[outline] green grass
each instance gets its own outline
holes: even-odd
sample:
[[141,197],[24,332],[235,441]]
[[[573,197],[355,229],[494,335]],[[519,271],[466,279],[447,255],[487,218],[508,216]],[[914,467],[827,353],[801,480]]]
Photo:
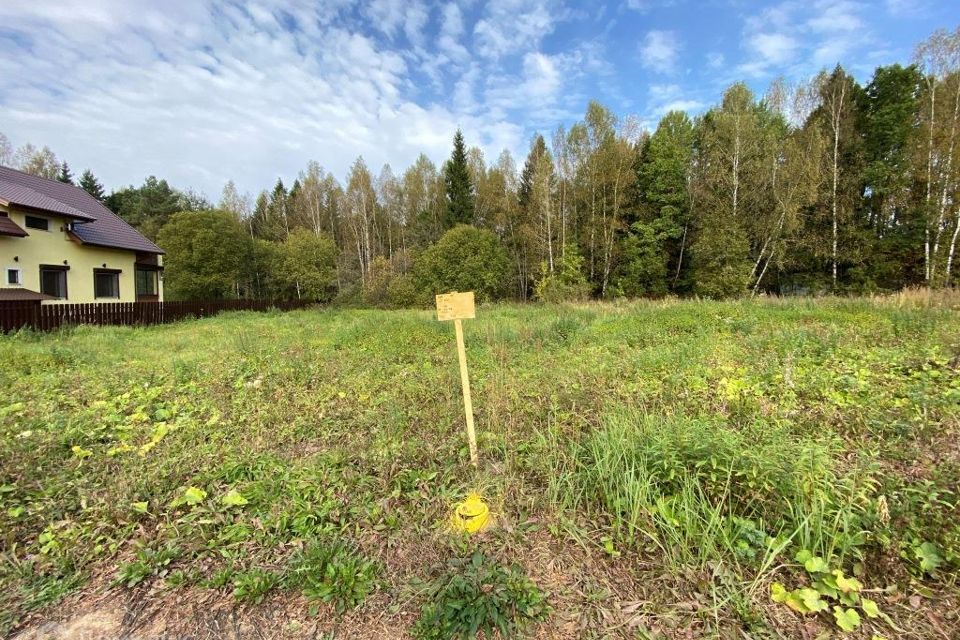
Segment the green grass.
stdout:
[[[523,603],[508,600],[545,597],[554,612],[538,623],[562,634],[569,610],[600,636],[692,632],[703,636],[772,629],[788,635],[805,621],[765,594],[770,582],[804,583],[794,554],[805,549],[858,576],[870,588],[954,599],[960,548],[956,488],[960,482],[960,320],[955,297],[930,304],[910,299],[701,302],[482,307],[465,326],[482,464],[476,472],[468,464],[452,326],[423,311],[317,310],[286,313],[232,313],[209,319],[147,328],[77,328],[55,333],[0,337],[0,633],[71,595],[77,603],[94,583],[128,591],[162,583],[158,598],[182,589],[213,589],[244,607],[270,607],[280,598],[322,618],[392,619],[409,626],[403,611],[414,605],[433,616],[446,609],[439,596],[466,588],[432,568],[465,566],[481,551],[486,572],[519,588],[488,588],[477,611],[511,612]],[[466,541],[444,530],[450,507],[476,488],[493,504],[498,527]],[[928,624],[891,592],[885,612],[922,633]],[[889,626],[871,619],[877,633],[896,636]],[[624,614],[616,602],[646,602]],[[821,614],[816,623],[832,629],[832,616]],[[925,599],[920,612],[944,609]]]

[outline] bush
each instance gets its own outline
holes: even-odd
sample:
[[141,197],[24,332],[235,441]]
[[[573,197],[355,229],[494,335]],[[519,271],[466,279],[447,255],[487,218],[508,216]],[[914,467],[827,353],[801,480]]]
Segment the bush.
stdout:
[[379,256],[373,260],[368,275],[366,285],[363,289],[362,297],[365,304],[389,308],[402,308],[415,306],[417,299],[417,292],[412,278],[409,272],[413,262],[412,257],[408,251],[402,250],[396,253],[389,259]]
[[465,225],[459,225],[449,231],[435,244],[427,248],[417,259],[414,266],[414,283],[423,298],[432,300],[432,296],[451,291],[474,291],[478,302],[497,300],[503,298],[509,289],[512,273],[509,257],[496,236],[492,232]]
[[582,301],[589,297],[591,287],[583,272],[583,264],[584,260],[575,246],[568,245],[558,261],[557,269],[552,273],[548,272],[546,263],[541,263],[541,275],[535,284],[534,291],[535,298],[540,301],[554,303],[568,301]]
[[413,630],[414,636],[423,640],[473,639],[480,630],[490,639],[497,630],[503,638],[512,637],[515,631],[529,623],[542,620],[549,614],[549,607],[543,594],[517,567],[506,568],[496,564],[479,551],[468,559],[458,559],[450,562],[446,572],[430,584],[427,590],[427,601],[421,609],[421,615]]

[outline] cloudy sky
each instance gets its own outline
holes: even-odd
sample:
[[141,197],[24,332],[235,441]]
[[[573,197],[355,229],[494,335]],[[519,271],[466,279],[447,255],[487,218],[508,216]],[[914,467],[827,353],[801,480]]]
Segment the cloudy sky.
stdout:
[[623,0],[575,3],[568,0],[463,0],[451,4],[421,0],[321,0],[317,2],[163,0],[0,0],[0,128],[16,146],[28,141],[49,146],[75,169],[92,168],[109,189],[157,175],[182,188],[193,187],[215,199],[230,177],[244,190],[255,192],[282,177],[288,184],[311,158],[342,178],[358,154],[376,171],[387,161],[399,173],[422,151],[439,163],[449,152],[450,140],[457,126],[492,159],[504,148],[523,155],[531,135],[580,118],[589,99],[597,98],[621,115],[634,114],[650,126],[671,107],[697,112],[717,101],[725,85],[742,78],[760,92],[778,74],[796,80],[841,62],[863,80],[876,65],[909,60],[915,44],[938,27],[955,27],[957,6],[953,0],[808,0],[771,3],[742,0]]

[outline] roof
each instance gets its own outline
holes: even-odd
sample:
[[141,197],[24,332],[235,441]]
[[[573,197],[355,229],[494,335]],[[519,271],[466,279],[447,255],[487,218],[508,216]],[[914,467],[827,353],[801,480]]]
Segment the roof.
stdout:
[[0,215],[0,235],[4,235],[18,237],[25,237],[29,235],[7,216]]
[[0,166],[0,199],[12,204],[74,218],[73,236],[82,243],[105,247],[125,249],[144,253],[163,254],[162,249],[142,235],[125,221],[84,190],[74,185],[32,175],[6,167]]
[[52,300],[57,299],[52,296],[21,288],[0,288],[0,302],[15,301],[35,301]]

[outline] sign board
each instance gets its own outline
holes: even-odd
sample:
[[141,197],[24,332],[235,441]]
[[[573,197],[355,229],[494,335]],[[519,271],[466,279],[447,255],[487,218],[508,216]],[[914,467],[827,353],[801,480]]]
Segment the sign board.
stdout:
[[436,295],[437,315],[437,320],[443,321],[475,318],[475,309],[474,292],[454,292],[446,294]]
[[475,311],[474,292],[453,292],[436,296],[437,312],[438,321],[454,321],[465,411],[466,423],[471,460],[475,468],[478,464],[478,457],[471,396],[470,391],[465,348],[465,344],[461,320],[475,318]]

